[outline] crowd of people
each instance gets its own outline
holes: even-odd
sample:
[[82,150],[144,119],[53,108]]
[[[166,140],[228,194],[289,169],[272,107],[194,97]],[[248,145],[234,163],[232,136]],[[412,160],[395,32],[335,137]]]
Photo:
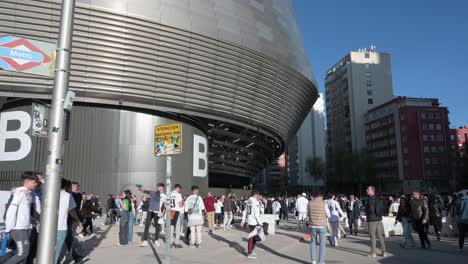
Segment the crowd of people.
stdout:
[[[428,235],[429,229],[432,225],[436,239],[440,240],[443,223],[443,217],[447,216],[458,229],[459,239],[459,251],[463,250],[465,236],[468,231],[468,196],[448,196],[444,199],[438,195],[431,194],[426,196],[415,190],[411,195],[385,196],[377,195],[374,186],[367,187],[367,195],[361,198],[356,195],[342,195],[314,193],[311,197],[303,193],[295,197],[267,197],[253,190],[251,197],[238,197],[232,193],[225,195],[214,196],[209,192],[202,196],[198,186],[190,187],[190,195],[182,196],[182,185],[174,184],[169,197],[166,197],[166,186],[162,183],[158,183],[155,189],[145,189],[137,184],[140,199],[129,190],[124,190],[120,195],[108,195],[106,218],[102,225],[119,225],[119,246],[133,245],[134,225],[144,226],[140,247],[147,247],[151,243],[158,248],[161,244],[160,240],[164,236],[172,241],[171,246],[176,249],[182,248],[182,240],[191,248],[201,248],[203,239],[203,226],[207,226],[209,232],[227,232],[236,226],[248,232],[247,257],[253,259],[258,258],[254,251],[257,242],[263,241],[268,234],[268,225],[262,219],[262,214],[276,215],[276,227],[288,220],[297,221],[297,231],[310,234],[310,252],[312,263],[324,263],[326,256],[326,245],[327,237],[330,247],[338,247],[340,239],[358,235],[361,226],[366,225],[370,240],[370,250],[369,257],[386,256],[387,252],[385,247],[383,217],[395,216],[395,224],[401,223],[403,230],[402,248],[413,248],[417,246],[413,238],[413,229],[418,233],[421,248],[430,249],[432,245]],[[24,185],[13,190],[6,207],[4,235],[10,235],[9,248],[14,252],[5,263],[35,263],[42,198],[42,187],[44,180],[41,174],[36,172],[25,172],[23,176]],[[59,263],[66,257],[72,258],[76,263],[83,263],[87,259],[76,237],[96,237],[93,231],[93,220],[102,215],[99,196],[80,192],[78,183],[63,179],[59,206],[55,263]],[[165,232],[166,213],[170,219],[170,233]],[[377,252],[377,239],[380,243],[380,251]],[[154,226],[154,235],[150,236],[150,230]],[[233,222],[241,219],[238,226]],[[170,202],[170,211],[165,210]]]

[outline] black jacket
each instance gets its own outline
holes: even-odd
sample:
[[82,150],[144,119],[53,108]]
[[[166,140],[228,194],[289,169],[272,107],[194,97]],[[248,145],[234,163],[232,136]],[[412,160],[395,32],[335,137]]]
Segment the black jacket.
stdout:
[[378,199],[374,196],[370,196],[367,202],[365,210],[366,214],[366,218],[367,222],[375,222],[382,221],[382,219],[384,208],[383,201],[379,199]]

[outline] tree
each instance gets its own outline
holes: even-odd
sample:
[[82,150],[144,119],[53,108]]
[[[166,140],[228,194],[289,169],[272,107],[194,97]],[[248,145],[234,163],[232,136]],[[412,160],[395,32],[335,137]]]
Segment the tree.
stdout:
[[317,157],[312,158],[308,157],[306,161],[306,169],[307,171],[313,179],[317,181],[320,180],[325,180],[325,174],[324,176],[325,168],[325,163],[321,158]]

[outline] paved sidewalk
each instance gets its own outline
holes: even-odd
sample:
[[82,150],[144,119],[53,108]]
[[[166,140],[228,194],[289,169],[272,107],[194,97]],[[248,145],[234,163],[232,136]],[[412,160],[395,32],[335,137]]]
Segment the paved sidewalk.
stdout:
[[[213,234],[208,234],[204,228],[202,248],[190,248],[183,242],[183,249],[172,249],[173,254],[171,263],[177,264],[181,263],[204,264],[232,264],[255,263],[271,264],[290,263],[307,264],[311,263],[309,255],[309,243],[303,240],[304,233],[296,232],[293,223],[289,223],[284,227],[277,230],[277,234],[267,237],[267,241],[259,243],[255,252],[259,255],[257,259],[249,259],[245,258],[246,252],[247,240],[245,239],[246,233],[238,229],[227,231],[218,230]],[[366,256],[369,250],[369,238],[365,235],[340,240],[340,246],[336,248],[327,247],[326,263],[330,264],[337,263],[354,263],[358,264],[375,263],[389,264],[398,263],[437,263],[456,264],[468,263],[468,254],[457,253],[457,244],[455,240],[434,241],[432,250],[412,249],[402,249],[399,245],[401,239],[397,237],[386,239],[388,257],[371,259]],[[142,227],[136,226],[133,246],[117,246],[118,236],[118,226],[102,226],[98,219],[95,230],[98,237],[84,241],[84,246],[89,252],[90,259],[87,263],[137,264],[144,263],[165,263],[165,245],[163,244],[159,247],[150,246],[146,248],[139,247],[141,235],[143,231]]]

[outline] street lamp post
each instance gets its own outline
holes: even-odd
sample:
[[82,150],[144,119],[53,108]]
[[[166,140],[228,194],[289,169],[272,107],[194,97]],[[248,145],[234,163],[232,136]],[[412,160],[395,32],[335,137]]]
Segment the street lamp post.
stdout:
[[48,158],[46,168],[46,174],[44,192],[44,198],[42,206],[38,247],[38,264],[49,264],[54,263],[58,218],[58,209],[61,184],[61,178],[63,171],[63,144],[64,122],[64,105],[69,83],[69,78],[72,36],[73,32],[73,22],[74,16],[75,0],[62,0],[60,28],[57,48],[52,105],[50,116],[48,146]]

